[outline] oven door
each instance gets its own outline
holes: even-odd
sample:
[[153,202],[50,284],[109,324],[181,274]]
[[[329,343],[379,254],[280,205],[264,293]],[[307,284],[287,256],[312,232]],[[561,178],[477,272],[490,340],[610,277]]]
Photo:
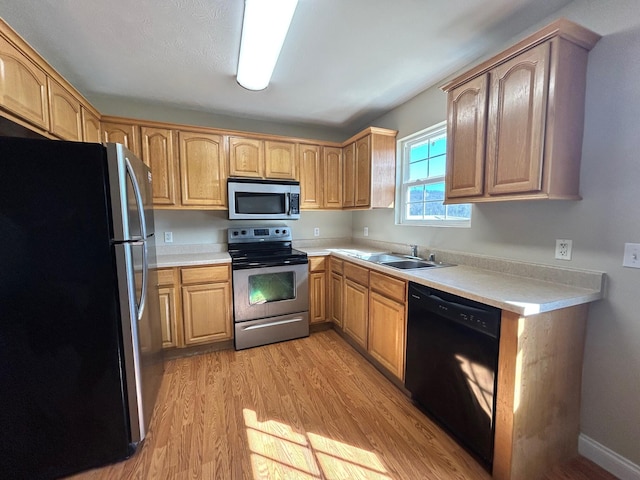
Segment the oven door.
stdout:
[[308,283],[308,264],[287,265],[233,270],[233,288],[235,321],[238,322],[308,311],[309,306]]

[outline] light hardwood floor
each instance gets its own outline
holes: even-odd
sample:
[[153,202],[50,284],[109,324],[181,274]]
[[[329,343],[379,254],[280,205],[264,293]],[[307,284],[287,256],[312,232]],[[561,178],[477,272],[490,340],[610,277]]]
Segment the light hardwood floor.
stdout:
[[[487,480],[491,478],[469,455],[412,405],[411,401],[333,331],[327,330],[307,338],[238,352],[227,350],[169,361],[148,436],[140,450],[130,460],[70,477],[75,480],[124,479],[458,479]],[[584,458],[550,473],[546,480],[613,480]]]

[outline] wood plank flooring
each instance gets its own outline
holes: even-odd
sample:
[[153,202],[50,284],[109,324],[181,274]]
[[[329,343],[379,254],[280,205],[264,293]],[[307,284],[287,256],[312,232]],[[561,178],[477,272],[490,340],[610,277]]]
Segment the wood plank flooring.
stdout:
[[[74,480],[171,479],[458,479],[487,480],[491,478],[469,455],[412,405],[411,401],[333,331],[327,330],[307,338],[238,352],[227,350],[169,361],[148,435],[141,448],[130,460],[70,477]],[[550,473],[546,480],[613,480],[585,459],[577,459],[578,463]],[[594,469],[584,477],[584,466]]]

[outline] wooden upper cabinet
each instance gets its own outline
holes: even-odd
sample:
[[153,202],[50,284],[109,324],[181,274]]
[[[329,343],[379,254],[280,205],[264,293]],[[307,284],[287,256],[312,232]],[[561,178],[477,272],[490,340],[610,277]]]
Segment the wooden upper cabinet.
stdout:
[[343,183],[342,149],[338,147],[322,147],[323,180],[324,186],[323,191],[324,195],[323,204],[325,208],[337,209],[342,208],[343,201],[342,198],[343,191],[342,187]]
[[354,199],[356,207],[364,207],[370,205],[371,184],[371,136],[368,135],[363,138],[358,140],[355,145],[355,186]]
[[320,154],[321,147],[314,145],[299,144],[300,181],[301,193],[300,207],[303,209],[315,209],[322,208],[323,204],[323,177],[322,160]]
[[216,207],[223,209],[227,207],[227,167],[224,138],[223,136],[187,131],[180,131],[179,136],[180,166],[181,191],[182,193],[181,202],[183,206]]
[[536,199],[580,199],[579,184],[584,117],[584,101],[588,53],[601,36],[568,20],[560,19],[478,66],[458,77],[442,87],[448,94],[448,140],[446,190],[445,203],[455,203]]
[[265,141],[264,144],[265,159],[264,174],[265,178],[280,179],[296,179],[296,144],[287,142]]
[[343,156],[343,207],[354,207],[355,205],[356,157],[355,159],[355,142],[349,144],[343,148],[342,152]]
[[493,69],[491,75],[488,136],[487,141],[487,189],[489,194],[537,192],[542,188],[542,170],[547,93],[548,89],[548,65],[550,53],[550,43],[544,43]]
[[99,118],[95,115],[89,110],[83,106],[81,106],[82,116],[83,140],[85,142],[98,143],[102,143],[101,127]]
[[446,178],[445,184],[448,197],[473,196],[482,195],[484,187],[485,144],[486,130],[486,114],[488,85],[488,74],[479,77],[451,91],[448,97],[448,126],[447,149]]
[[394,206],[395,197],[396,143],[395,139],[397,131],[371,127],[362,132],[343,148],[343,207],[359,209],[366,208],[390,208]]
[[176,192],[176,179],[179,175],[177,170],[174,141],[174,132],[169,129],[157,128],[142,126],[140,130],[142,150],[142,159],[147,166],[151,169],[153,181],[153,201],[154,205],[158,205],[175,206],[179,200]]
[[105,142],[121,143],[136,155],[136,156],[141,157],[141,151],[139,133],[139,126],[131,124],[118,123],[102,122],[102,128],[103,138]]
[[78,141],[82,141],[82,117],[80,101],[63,87],[55,80],[48,78],[49,92],[50,126],[50,132],[63,140]]
[[49,130],[49,114],[47,88],[47,76],[36,64],[0,35],[0,108],[11,113],[44,130]]
[[264,154],[264,142],[261,140],[243,137],[231,136],[229,139],[229,166],[231,176],[252,177],[256,177],[260,178],[263,176]]

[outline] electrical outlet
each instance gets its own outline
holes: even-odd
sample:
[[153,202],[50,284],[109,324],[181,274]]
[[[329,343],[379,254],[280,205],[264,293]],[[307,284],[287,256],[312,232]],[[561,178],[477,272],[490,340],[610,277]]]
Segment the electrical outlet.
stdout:
[[317,227],[315,227],[314,230],[314,236],[317,237],[320,235],[320,229]]
[[623,266],[626,267],[636,268],[640,268],[640,244],[634,243],[625,243],[624,255],[623,260]]
[[172,232],[164,232],[164,242],[167,243],[172,243],[173,241],[173,237]]
[[557,239],[556,241],[555,258],[563,260],[571,260],[572,248],[572,240],[564,239]]
[[365,237],[369,235],[369,231],[368,227],[364,227],[363,235],[365,236]]

